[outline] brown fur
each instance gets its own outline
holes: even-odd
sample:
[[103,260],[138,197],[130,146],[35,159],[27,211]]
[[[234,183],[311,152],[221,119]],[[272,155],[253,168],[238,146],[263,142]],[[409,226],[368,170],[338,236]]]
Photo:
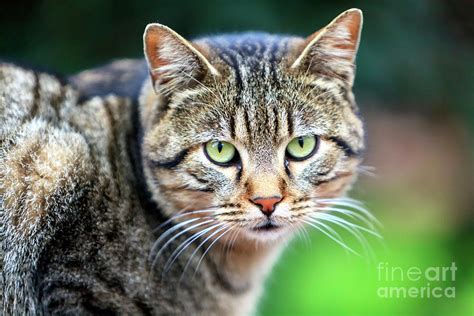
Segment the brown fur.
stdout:
[[[141,61],[117,61],[106,67],[85,71],[69,79],[71,87],[50,76],[6,64],[0,65],[0,119],[2,123],[0,145],[1,248],[2,286],[1,301],[4,313],[139,314],[245,315],[253,313],[266,277],[285,245],[300,225],[311,222],[325,204],[325,199],[343,195],[354,181],[364,148],[363,129],[352,92],[355,54],[358,46],[362,17],[359,10],[350,10],[338,17],[326,27],[307,38],[252,33],[204,38],[189,42],[167,27],[157,24],[148,25],[144,37],[146,64]],[[229,166],[214,164],[205,154],[205,143],[218,140],[233,144],[241,159]],[[287,155],[286,148],[291,139],[301,136],[315,136],[319,145],[313,155],[299,162]],[[254,200],[281,197],[271,216],[264,215]]]

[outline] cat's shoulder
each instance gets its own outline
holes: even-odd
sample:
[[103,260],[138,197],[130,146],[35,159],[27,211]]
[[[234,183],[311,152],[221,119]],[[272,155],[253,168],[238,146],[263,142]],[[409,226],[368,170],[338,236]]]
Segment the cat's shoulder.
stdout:
[[2,222],[23,231],[29,230],[42,218],[48,215],[48,210],[55,207],[65,198],[69,198],[67,192],[71,193],[79,186],[85,184],[88,168],[83,167],[90,161],[90,153],[85,139],[66,122],[62,121],[60,111],[77,103],[77,93],[57,76],[10,63],[2,62],[0,66],[0,200],[3,217]]
[[9,227],[16,227],[16,231],[27,232],[41,224],[53,213],[57,215],[60,210],[75,210],[71,203],[84,199],[98,174],[98,170],[104,168],[99,161],[108,166],[111,162],[101,157],[115,158],[106,151],[112,148],[111,142],[117,133],[113,128],[130,129],[130,101],[113,95],[97,97],[81,102],[78,91],[54,75],[37,71],[8,63],[0,63],[0,207],[4,217],[0,220]]

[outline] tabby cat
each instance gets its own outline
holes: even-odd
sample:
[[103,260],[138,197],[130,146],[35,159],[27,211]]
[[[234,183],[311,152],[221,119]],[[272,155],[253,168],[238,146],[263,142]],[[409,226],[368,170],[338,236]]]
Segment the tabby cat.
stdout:
[[302,225],[313,226],[341,243],[328,223],[351,224],[337,215],[337,211],[362,217],[361,209],[353,200],[341,197],[354,181],[364,146],[363,128],[351,89],[354,81],[354,61],[359,42],[362,19],[361,10],[351,9],[341,14],[327,26],[307,38],[251,33],[207,37],[189,42],[168,27],[158,24],[148,24],[144,36],[145,60],[120,60],[99,69],[85,71],[62,82],[56,77],[4,63],[0,66],[0,233],[1,302],[3,314],[43,314],[246,315],[254,313],[264,280],[287,242]]

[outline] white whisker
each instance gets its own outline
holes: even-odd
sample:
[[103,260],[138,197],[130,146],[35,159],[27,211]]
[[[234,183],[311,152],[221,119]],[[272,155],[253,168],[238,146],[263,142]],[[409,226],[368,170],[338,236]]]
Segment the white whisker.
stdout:
[[304,241],[306,246],[308,246],[307,240],[303,237],[306,237],[303,235],[301,229],[300,231],[300,227],[295,224],[290,224],[292,223],[288,224],[295,230],[297,234],[299,239]]
[[376,168],[372,166],[365,165],[361,165],[357,167],[358,172],[361,174],[363,174],[371,177],[375,177],[377,176],[375,172]]
[[235,233],[233,238],[231,242],[231,248],[229,249],[233,249],[235,245],[235,243],[240,235],[242,231],[240,228],[236,228],[235,231],[237,233]]
[[317,219],[310,217],[306,219],[308,220],[312,220],[322,226],[331,233],[334,237],[338,239],[339,241],[344,242],[344,241],[340,234],[336,232],[333,228],[326,224],[322,222],[317,220]]
[[355,229],[358,229],[364,231],[381,239],[383,239],[383,238],[380,234],[362,226],[352,223],[344,219],[330,214],[319,212],[309,215],[315,218],[327,219],[329,220],[336,221],[344,225],[349,226]]
[[178,223],[168,229],[162,234],[160,236],[154,243],[150,251],[150,257],[151,257],[157,247],[158,247],[162,240],[164,240],[166,237],[182,227],[203,218],[193,218],[182,222]]
[[333,212],[343,214],[354,219],[358,219],[359,220],[368,226],[375,231],[376,231],[376,229],[372,222],[365,217],[358,213],[354,212],[350,210],[337,208],[335,207],[325,207],[321,208],[316,208],[316,210],[326,212]]
[[377,235],[381,237],[380,235],[376,234],[365,228],[347,221],[338,217],[329,214],[319,213],[310,215],[312,218],[324,220],[331,223],[335,224],[343,228],[349,232],[357,239],[364,249],[365,253],[369,255],[372,259],[374,256],[372,250],[365,236],[360,233],[358,229],[361,229],[365,231],[370,232],[377,236]]
[[309,245],[311,245],[311,241],[308,231],[306,229],[305,225],[300,225],[306,240],[307,240]]
[[215,235],[221,231],[229,227],[231,225],[229,224],[225,224],[225,225],[220,227],[215,231],[213,232],[202,241],[196,248],[193,252],[188,259],[184,268],[182,274],[180,278],[179,283],[181,282],[184,275],[189,265],[191,264],[192,260],[201,247],[209,240]]
[[227,233],[232,230],[233,226],[231,226],[220,235],[213,240],[213,241],[201,256],[200,258],[193,274],[193,279],[197,272],[201,263],[206,255],[215,243]]
[[339,197],[335,198],[313,198],[315,199],[319,200],[317,201],[328,202],[343,201],[347,202],[351,202],[358,205],[363,205],[363,202],[360,201],[349,197]]
[[189,237],[184,241],[173,251],[165,265],[163,270],[162,275],[165,275],[179,256],[196,240],[200,237],[204,235],[208,232],[220,226],[224,225],[224,223],[218,223],[216,224],[215,224],[210,227],[206,228],[201,231],[197,232]]
[[227,240],[225,248],[226,250],[226,256],[228,256],[231,249],[232,249],[237,238],[240,233],[240,231],[239,229],[235,229],[233,232],[233,234]]
[[321,223],[319,222],[315,223],[308,220],[302,219],[301,221],[305,222],[307,224],[315,228],[331,239],[337,243],[345,249],[358,256],[360,256],[361,255],[344,243],[340,241],[327,232],[323,229],[317,225]]
[[156,254],[152,264],[152,268],[156,264],[157,260],[160,256],[166,247],[177,238],[182,235],[186,233],[186,232],[196,228],[202,225],[203,225],[207,224],[216,220],[212,219],[211,219],[206,221],[195,224],[181,231],[168,240],[164,245],[162,245],[160,249],[157,254]]
[[[331,233],[333,237],[338,239],[340,242],[345,243],[345,242],[341,235],[335,230],[330,226],[316,219],[311,217],[307,217],[307,220],[311,221],[314,223],[316,223],[324,228]],[[343,249],[346,251],[347,251],[345,248]]]
[[303,224],[304,223],[298,222],[293,223],[289,222],[290,227],[295,229],[296,233],[298,234],[298,238],[304,241],[306,248],[309,248],[310,242],[310,240],[306,230]]
[[180,213],[170,218],[164,222],[160,224],[157,228],[154,229],[154,232],[158,231],[160,229],[168,224],[174,220],[182,217],[192,215],[194,214],[211,213],[211,212],[216,213],[215,208],[218,208],[218,206],[215,207],[206,209],[193,211],[182,213]]
[[334,199],[315,199],[317,203],[328,204],[332,204],[336,206],[345,206],[359,211],[365,215],[366,216],[379,227],[383,227],[383,226],[374,215],[365,208],[363,207],[363,203],[354,199],[348,198],[336,198]]

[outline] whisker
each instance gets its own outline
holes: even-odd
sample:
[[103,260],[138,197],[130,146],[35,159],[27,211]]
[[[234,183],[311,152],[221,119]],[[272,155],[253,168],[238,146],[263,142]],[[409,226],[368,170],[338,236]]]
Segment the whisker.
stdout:
[[305,228],[304,224],[299,221],[294,221],[296,222],[286,220],[285,222],[290,226],[290,228],[295,230],[297,234],[299,239],[304,241],[306,249],[307,247],[308,249],[310,244],[310,239],[308,234]]
[[211,219],[206,221],[195,224],[181,231],[168,240],[164,245],[162,245],[160,249],[157,254],[156,254],[152,264],[152,268],[156,264],[157,260],[160,256],[166,247],[177,238],[182,235],[189,231],[198,227],[209,223],[215,221],[214,219]]
[[220,226],[224,225],[224,223],[217,223],[196,233],[189,237],[184,241],[173,251],[165,265],[163,270],[162,275],[164,275],[168,272],[172,265],[181,254],[196,240],[200,237],[204,235],[208,232]]
[[227,233],[233,229],[233,226],[231,226],[226,230],[222,233],[222,234],[215,238],[211,244],[209,246],[204,252],[201,256],[196,267],[192,277],[193,279],[198,270],[201,263],[206,255],[216,242],[221,238]]
[[311,226],[315,228],[331,239],[337,243],[345,249],[358,256],[360,256],[360,254],[348,246],[344,243],[335,238],[324,230],[320,228],[320,227],[316,225],[321,223],[319,222],[315,223],[308,220],[302,219],[300,220]]
[[[341,235],[337,232],[330,226],[314,218],[310,217],[306,217],[306,219],[313,222],[318,224],[324,228],[336,238],[340,241],[340,242],[345,243],[344,240]],[[348,251],[344,248],[344,249],[346,252]]]
[[295,230],[297,234],[299,239],[304,241],[305,242],[305,246],[308,247],[308,242],[307,240],[300,229],[301,227],[302,226],[298,226],[297,223],[289,223],[290,227]]
[[233,239],[231,240],[230,249],[233,249],[235,245],[235,243],[240,235],[242,231],[240,228],[236,228],[235,231],[234,236],[233,234]]
[[182,227],[203,218],[193,218],[182,222],[178,223],[168,229],[162,234],[160,236],[154,243],[150,251],[150,257],[155,251],[156,247],[158,247],[162,240],[164,240],[166,237]]
[[311,217],[307,218],[309,217],[305,218],[308,220],[312,220],[322,226],[327,230],[340,241],[343,242],[345,242],[344,241],[340,234],[335,231],[332,227],[322,222],[317,220],[317,219]]
[[308,231],[306,229],[305,225],[301,224],[300,226],[302,231],[304,235],[306,240],[307,240],[309,245],[311,245],[311,241]]
[[312,199],[316,199],[319,201],[328,202],[343,201],[347,202],[351,202],[357,205],[363,205],[363,202],[360,201],[349,197],[345,197],[329,198],[319,198],[315,197]]
[[357,239],[364,249],[365,253],[374,259],[374,256],[372,250],[365,236],[360,233],[357,228],[364,228],[360,226],[339,218],[335,216],[328,214],[318,213],[316,214],[312,214],[310,215],[312,218],[324,220],[328,222],[333,223],[343,228],[349,232]]
[[196,248],[190,256],[187,261],[180,278],[179,281],[180,284],[182,280],[188,267],[191,264],[192,260],[201,247],[209,240],[215,235],[221,231],[229,227],[230,225],[231,224],[227,224],[225,225],[220,227],[215,231],[213,232],[202,241]]
[[349,222],[346,220],[336,216],[330,214],[319,212],[309,215],[315,218],[327,219],[331,220],[336,221],[342,224],[349,226],[353,228],[362,230],[381,239],[383,239],[383,238],[380,234],[362,226]]
[[361,165],[357,167],[358,172],[361,174],[363,174],[372,177],[377,177],[377,176],[375,172],[376,168],[372,166],[365,165]]
[[227,239],[225,247],[226,252],[226,256],[228,256],[230,251],[234,245],[235,239],[236,241],[237,236],[240,232],[240,230],[239,229],[235,229],[230,237],[230,238]]
[[158,230],[167,225],[174,220],[182,217],[191,215],[196,214],[209,213],[213,212],[216,213],[216,211],[212,209],[206,209],[202,210],[199,210],[182,213],[180,213],[170,218],[156,227],[153,231],[154,232],[158,231]]
[[317,203],[328,204],[333,204],[337,206],[345,206],[359,211],[365,215],[379,227],[383,227],[383,226],[377,218],[370,212],[365,208],[363,207],[363,203],[357,200],[350,198],[345,198],[325,199],[321,199],[313,198],[315,199]]
[[327,212],[331,212],[340,213],[348,216],[354,219],[358,219],[359,220],[368,226],[375,231],[376,231],[376,229],[372,222],[365,217],[358,213],[354,212],[350,210],[337,208],[333,207],[324,207],[322,208],[316,208],[316,210]]

